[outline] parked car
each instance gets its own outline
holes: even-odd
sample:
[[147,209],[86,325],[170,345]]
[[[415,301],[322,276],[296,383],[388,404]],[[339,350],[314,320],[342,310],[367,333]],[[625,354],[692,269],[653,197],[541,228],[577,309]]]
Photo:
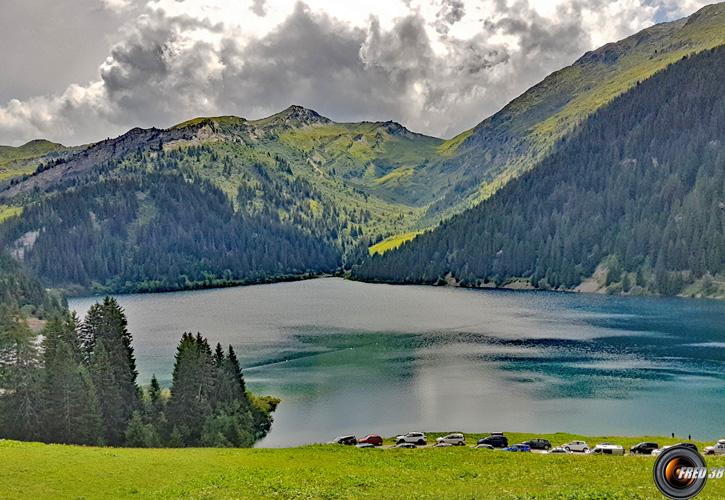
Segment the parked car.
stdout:
[[571,453],[571,452],[561,447],[554,447],[548,451],[548,454],[566,454]]
[[408,449],[417,448],[417,446],[415,444],[407,442],[403,442],[399,443],[394,447],[399,448],[404,448]]
[[502,434],[504,433],[491,433],[490,435],[477,441],[477,444],[488,444],[496,448],[504,448],[508,447],[508,441],[507,437]]
[[691,449],[694,451],[698,451],[697,446],[692,443],[677,443],[679,444],[673,445],[665,446],[652,451],[652,456],[656,456],[660,455],[663,451],[674,446],[683,446]]
[[345,436],[340,436],[335,438],[330,444],[355,445],[357,444],[357,438],[353,435],[343,435]]
[[478,444],[474,447],[477,449],[484,449],[493,450],[494,448],[492,445],[488,444]]
[[359,443],[355,446],[358,448],[376,448],[376,446],[374,444],[370,443]]
[[528,444],[531,449],[546,450],[550,450],[552,446],[549,440],[545,439],[538,438],[534,438],[524,442],[521,444]]
[[406,443],[410,443],[418,445],[426,445],[427,443],[426,435],[421,432],[410,432],[403,435],[396,436],[396,444]]
[[567,451],[576,452],[589,452],[589,447],[587,443],[583,441],[575,440],[561,446]]
[[704,453],[707,455],[725,454],[725,439],[720,439],[712,446],[708,446],[704,448]]
[[517,452],[530,452],[531,450],[530,446],[528,444],[520,443],[519,444],[515,444],[509,447],[503,448],[502,451]]
[[437,438],[436,441],[438,443],[447,443],[452,445],[461,446],[465,445],[466,443],[464,435],[461,433],[453,433],[442,437]]
[[371,444],[375,446],[382,446],[383,442],[383,438],[380,436],[375,434],[371,434],[359,439],[358,438],[358,443],[367,443]]
[[654,442],[642,442],[630,448],[630,454],[639,454],[650,455],[654,450],[659,448],[658,444]]
[[436,447],[454,447],[455,445],[451,443],[442,442],[438,442],[433,446]]
[[625,452],[624,448],[619,445],[608,443],[600,443],[595,446],[590,452],[594,454],[619,455],[624,456]]

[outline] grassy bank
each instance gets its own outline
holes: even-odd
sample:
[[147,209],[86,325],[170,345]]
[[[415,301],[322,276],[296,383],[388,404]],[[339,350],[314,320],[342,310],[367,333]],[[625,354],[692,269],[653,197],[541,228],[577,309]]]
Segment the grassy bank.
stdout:
[[[120,449],[81,447],[0,441],[0,498],[240,498],[263,497],[296,498],[442,498],[658,498],[658,493],[652,482],[653,457],[573,455],[546,455],[479,450],[468,447],[434,449],[359,449],[334,445],[321,445],[284,449]],[[709,481],[700,498],[725,498],[725,479]],[[647,438],[584,437],[592,444],[607,440],[628,446]],[[557,445],[579,436],[558,434],[545,436]],[[707,458],[708,465],[725,467],[725,457]],[[508,434],[513,442],[532,435]],[[676,440],[657,438],[662,445]],[[470,443],[478,436],[470,435]]]

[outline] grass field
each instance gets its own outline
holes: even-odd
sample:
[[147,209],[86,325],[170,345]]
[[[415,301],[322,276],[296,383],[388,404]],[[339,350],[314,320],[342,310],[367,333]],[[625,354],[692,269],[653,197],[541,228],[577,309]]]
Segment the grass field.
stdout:
[[[0,498],[296,498],[574,498],[581,499],[660,498],[652,480],[653,457],[574,455],[548,455],[479,450],[468,447],[415,449],[360,449],[335,445],[317,445],[284,449],[124,449],[81,447],[0,441]],[[700,498],[725,498],[725,479],[709,481]],[[647,438],[602,437],[583,437],[593,446],[596,442],[609,441],[628,446]],[[556,445],[582,436],[542,434]],[[709,466],[725,467],[725,457],[707,459]],[[513,443],[532,435],[508,434]],[[675,443],[673,439],[655,438],[661,445]],[[469,442],[474,442],[478,435],[468,435]],[[439,434],[429,434],[430,441]]]
[[395,235],[385,239],[369,247],[368,251],[370,255],[377,253],[382,254],[390,250],[396,249],[405,243],[413,239],[423,232],[421,231],[415,231],[397,235]]

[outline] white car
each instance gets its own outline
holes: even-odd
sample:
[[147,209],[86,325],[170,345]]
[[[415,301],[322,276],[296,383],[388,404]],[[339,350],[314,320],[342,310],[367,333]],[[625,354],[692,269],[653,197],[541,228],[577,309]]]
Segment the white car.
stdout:
[[619,455],[624,456],[625,452],[624,448],[622,446],[609,443],[600,443],[595,446],[591,451],[591,453],[596,454]]
[[466,443],[464,435],[461,433],[454,433],[441,437],[437,438],[436,441],[439,444],[445,443],[458,446],[464,446]]
[[651,454],[653,456],[658,456],[664,451],[672,446],[673,445],[668,445],[670,446],[664,446],[660,448],[653,450]]
[[396,444],[407,443],[418,445],[426,445],[427,443],[426,435],[422,432],[410,432],[403,435],[396,436]]
[[707,455],[713,455],[717,454],[721,455],[725,454],[725,439],[719,439],[717,443],[712,446],[708,446],[704,448],[704,453]]
[[575,440],[561,446],[567,451],[572,452],[581,452],[585,453],[589,451],[589,445],[584,441]]

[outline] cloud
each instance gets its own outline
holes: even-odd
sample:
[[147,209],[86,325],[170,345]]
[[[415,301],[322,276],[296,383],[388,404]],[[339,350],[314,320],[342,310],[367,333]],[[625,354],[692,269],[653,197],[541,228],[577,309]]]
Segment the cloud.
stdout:
[[266,0],[253,0],[252,5],[249,9],[258,16],[263,17],[266,15],[266,10],[265,6]]
[[437,32],[441,35],[447,35],[451,26],[461,20],[465,14],[465,3],[461,0],[442,0],[440,10],[438,11],[434,25]]
[[[137,126],[167,126],[198,115],[233,114],[254,118],[271,114],[293,103],[310,107],[336,120],[397,120],[417,131],[448,137],[476,124],[552,71],[568,64],[596,45],[626,36],[652,23],[657,15],[682,15],[674,1],[634,0],[562,0],[542,3],[522,0],[407,0],[372,0],[368,3],[325,6],[318,0],[293,5],[279,0],[252,1],[241,4],[219,0],[154,0],[140,7],[135,2],[136,16],[118,30],[118,39],[100,65],[95,82],[70,85],[61,93],[11,100],[0,106],[0,143],[18,143],[40,136],[72,144],[97,140]],[[129,9],[132,2],[111,0],[106,5]]]

